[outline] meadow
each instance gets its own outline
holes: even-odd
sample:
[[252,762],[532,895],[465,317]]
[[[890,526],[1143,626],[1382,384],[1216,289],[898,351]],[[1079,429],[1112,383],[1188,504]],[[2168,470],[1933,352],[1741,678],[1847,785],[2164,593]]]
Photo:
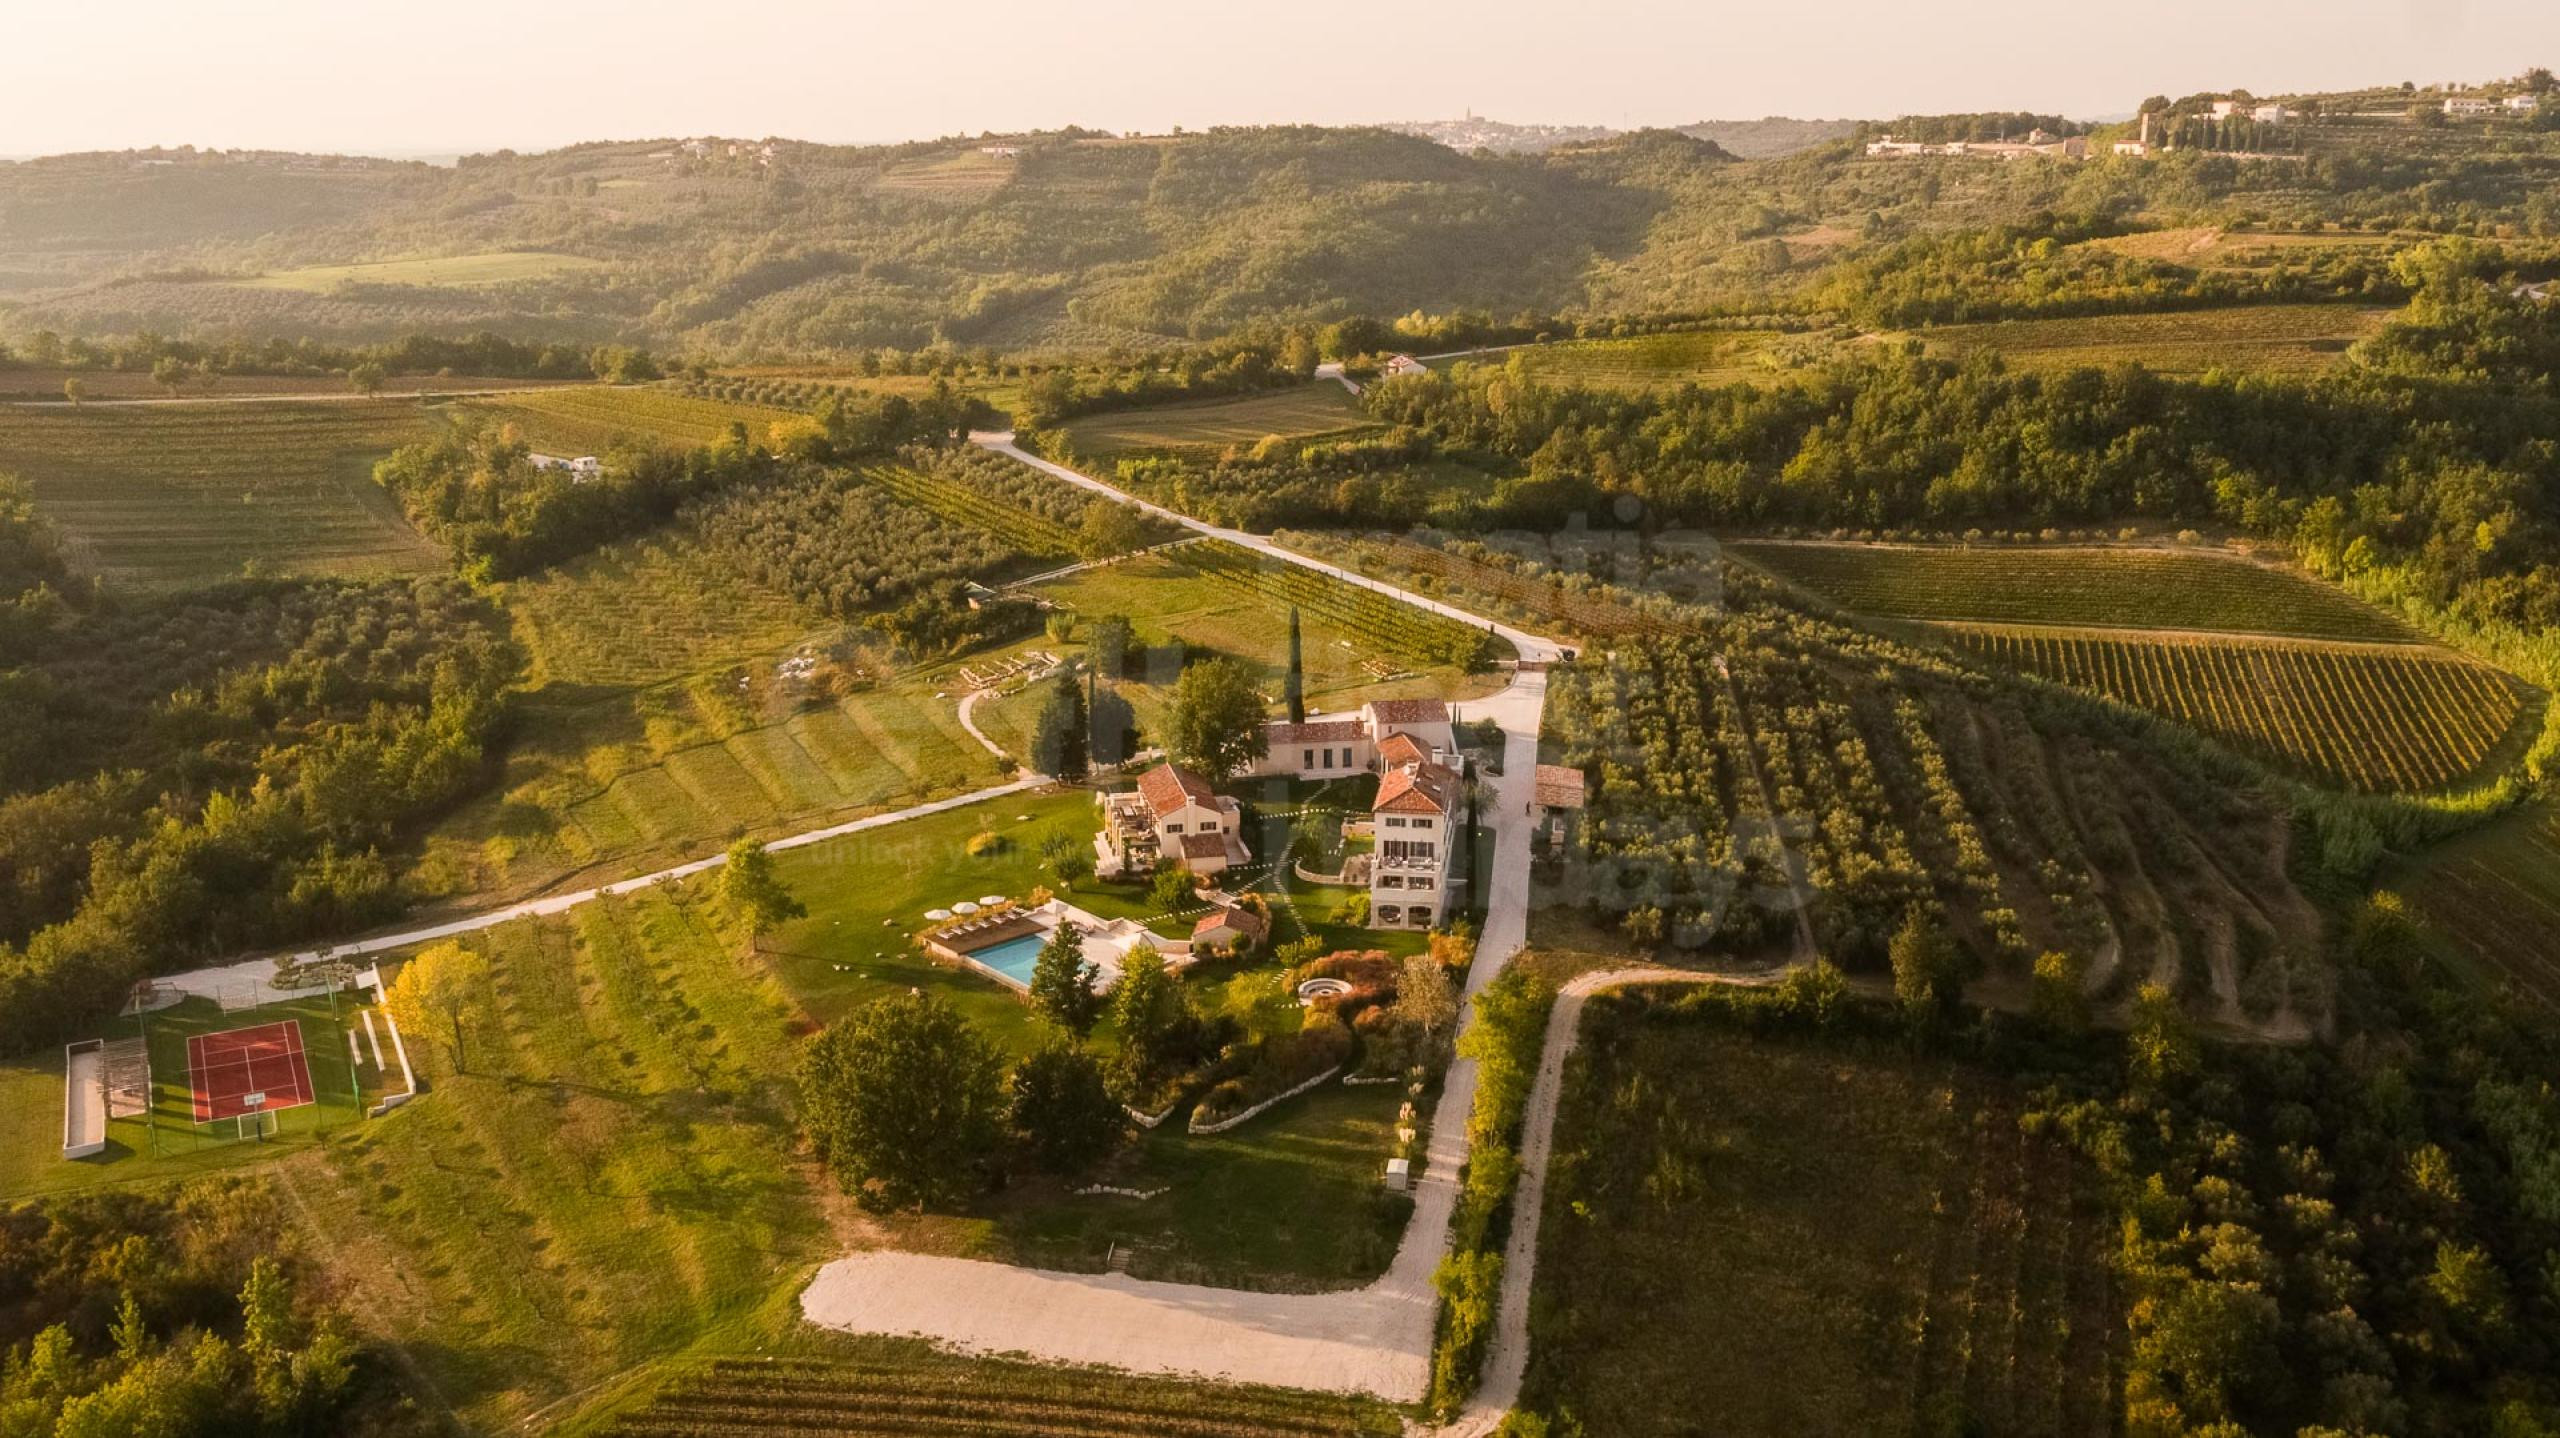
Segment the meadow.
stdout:
[[2345,304],[2329,303],[2236,306],[2183,312],[2014,320],[1937,327],[1915,332],[1932,347],[1959,358],[1984,350],[1996,353],[2014,370],[2057,371],[2135,363],[2162,374],[2193,375],[2218,370],[2298,375],[2314,373],[2342,362],[2351,344],[2380,330],[2390,311]]
[[516,427],[537,451],[566,454],[600,454],[624,438],[652,439],[679,446],[705,446],[726,437],[734,423],[743,423],[752,439],[762,443],[774,422],[793,418],[793,412],[755,404],[708,399],[660,386],[570,386],[462,401],[465,409]]
[[1648,1021],[1633,998],[1597,1002],[1565,1084],[1540,1244],[1527,1405],[1620,1438],[1694,1433],[1703,1412],[1719,1434],[1799,1436],[1969,1432],[2107,1435],[2114,1427],[2111,1361],[2120,1323],[2109,1263],[2116,1227],[2062,1146],[2020,1132],[2017,1097],[1978,1073],[1881,1047],[1856,1052],[1676,1018]]
[[443,567],[443,555],[415,532],[370,477],[373,464],[393,449],[432,434],[434,418],[411,401],[350,401],[173,404],[70,408],[0,407],[0,472],[16,472],[33,486],[39,511],[63,529],[75,565],[118,587],[162,591],[238,577],[247,565],[278,573],[353,576],[434,572]]
[[605,268],[605,262],[572,254],[525,250],[513,250],[302,267],[263,274],[253,278],[223,282],[250,288],[326,293],[345,285],[367,285],[465,288],[531,282]]
[[2389,236],[2351,231],[2299,232],[2232,230],[2211,226],[2185,226],[2103,237],[2082,242],[2087,248],[2133,257],[2207,268],[2256,267],[2279,257],[2335,252],[2379,251],[2399,243]]
[[1237,397],[1099,413],[1068,420],[1062,427],[1069,450],[1078,455],[1105,458],[1142,454],[1212,454],[1229,446],[1252,446],[1268,436],[1299,439],[1342,435],[1370,426],[1354,397],[1331,379],[1291,388]]
[[2461,965],[2491,987],[2507,991],[2541,1008],[2560,1009],[2560,809],[2538,802],[2405,864],[2385,884],[2404,894]]
[[1726,552],[1868,617],[1956,622],[2065,625],[2133,629],[2185,629],[2326,639],[2395,642],[2413,638],[2404,625],[2336,589],[2296,573],[2231,557],[2195,551],[2141,548],[1925,546],[1733,541]]
[[1999,666],[2097,692],[2220,737],[2270,761],[2329,783],[2369,792],[2412,792],[2437,788],[2475,773],[2502,749],[2527,707],[2517,683],[2495,670],[2431,645],[2371,645],[2188,636],[2137,637],[2105,631],[1964,625],[1946,628],[1956,645]]

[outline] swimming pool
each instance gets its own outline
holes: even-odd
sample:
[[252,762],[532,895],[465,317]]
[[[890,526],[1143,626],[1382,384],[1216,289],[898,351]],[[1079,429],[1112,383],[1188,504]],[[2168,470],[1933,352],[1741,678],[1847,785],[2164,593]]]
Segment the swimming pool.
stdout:
[[1035,968],[1038,956],[1047,939],[1046,932],[1034,932],[1013,937],[964,954],[968,960],[997,974],[1018,986],[1027,989]]

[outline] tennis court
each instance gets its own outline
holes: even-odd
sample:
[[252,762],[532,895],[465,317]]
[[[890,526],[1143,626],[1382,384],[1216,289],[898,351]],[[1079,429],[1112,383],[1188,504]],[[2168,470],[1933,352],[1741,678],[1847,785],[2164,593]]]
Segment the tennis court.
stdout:
[[187,1044],[194,1117],[197,1123],[294,1108],[313,1103],[315,1092],[304,1050],[299,1021],[285,1020],[240,1029],[190,1036]]

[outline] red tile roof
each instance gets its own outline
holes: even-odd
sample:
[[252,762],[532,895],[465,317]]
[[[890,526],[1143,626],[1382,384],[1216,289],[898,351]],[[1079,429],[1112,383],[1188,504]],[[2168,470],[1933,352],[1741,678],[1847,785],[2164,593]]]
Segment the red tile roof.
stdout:
[[1187,801],[1214,807],[1215,793],[1205,780],[1198,775],[1168,763],[1147,771],[1138,778],[1138,791],[1151,810],[1159,819],[1183,807]]
[[1579,768],[1560,765],[1538,764],[1534,772],[1535,800],[1540,806],[1553,809],[1582,809],[1585,804],[1585,776]]
[[1415,724],[1445,722],[1450,718],[1448,706],[1443,700],[1423,698],[1373,701],[1369,707],[1376,722],[1383,724]]
[[1266,930],[1265,922],[1248,910],[1229,908],[1222,908],[1198,920],[1192,932],[1195,941],[1221,928],[1252,938],[1260,938]]
[[1301,722],[1274,722],[1267,727],[1266,736],[1272,745],[1302,744],[1328,744],[1360,740],[1366,732],[1358,720],[1345,719]]
[[1227,837],[1224,833],[1188,833],[1180,836],[1180,848],[1185,859],[1225,858],[1228,854]]
[[1459,777],[1443,766],[1425,762],[1392,769],[1383,777],[1372,812],[1422,813],[1444,815],[1453,812]]
[[1390,769],[1427,760],[1429,756],[1420,743],[1407,734],[1397,733],[1389,736],[1379,744],[1377,752],[1381,763]]

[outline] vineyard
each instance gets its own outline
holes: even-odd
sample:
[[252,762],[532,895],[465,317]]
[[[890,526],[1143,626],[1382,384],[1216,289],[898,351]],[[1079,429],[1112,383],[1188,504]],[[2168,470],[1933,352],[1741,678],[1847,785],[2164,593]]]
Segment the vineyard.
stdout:
[[912,505],[854,470],[806,473],[729,492],[695,507],[690,513],[714,562],[753,582],[835,618],[851,618],[946,580],[977,579],[991,584],[1019,566],[1022,555],[999,537]]
[[1267,600],[1275,618],[1294,608],[1320,618],[1382,652],[1428,664],[1448,664],[1471,670],[1489,666],[1498,640],[1470,626],[1363,587],[1291,563],[1265,559],[1219,540],[1182,547],[1171,556],[1176,566],[1214,578]]
[[1081,456],[1113,457],[1150,453],[1211,453],[1232,445],[1250,446],[1271,435],[1297,440],[1337,436],[1372,427],[1352,396],[1337,383],[1329,380],[1241,397],[1101,413],[1069,420],[1063,427],[1070,451]]
[[708,445],[727,436],[733,424],[744,423],[750,436],[761,443],[773,423],[793,417],[790,411],[700,398],[663,387],[576,386],[465,401],[465,408],[516,426],[535,450],[563,454],[600,454],[624,438],[653,439],[684,447]]
[[1933,348],[1959,358],[1984,349],[1999,354],[2011,369],[2057,371],[2135,363],[2160,373],[2190,375],[2214,369],[2304,375],[2341,363],[2350,345],[2378,331],[2389,312],[2345,304],[2284,304],[2228,307],[2186,312],[2017,320],[1937,327],[1918,332]]
[[1727,546],[1728,553],[1805,587],[1846,609],[1881,618],[2146,629],[2190,629],[2343,640],[2398,641],[2412,637],[2397,621],[2329,586],[2303,576],[2236,558],[2192,551],[2122,548],[1904,546],[1736,541]]
[[2560,810],[2541,803],[2502,819],[2428,857],[2417,871],[2395,880],[2431,926],[2453,940],[2467,962],[2486,969],[2485,978],[2541,1006],[2560,1011]]
[[2097,992],[2124,993],[2135,980],[2158,979],[2226,1017],[2279,1025],[2326,1010],[2326,975],[2313,970],[2319,919],[2285,875],[2281,821],[2235,787],[2080,719],[1967,683],[1954,666],[1865,636],[1808,622],[1700,621],[1701,634],[1631,640],[1614,648],[1609,665],[1569,665],[1548,681],[1546,757],[1580,768],[1589,782],[1589,814],[1548,879],[1547,898],[1639,944],[1753,953],[1793,937],[1799,898],[1789,861],[1801,868],[1805,917],[1822,952],[1851,967],[1881,967],[1889,934],[1911,902],[1934,897],[1971,948],[1993,959],[1988,983],[2017,986],[2037,954],[2058,948],[2081,957]]
[[2498,672],[2433,646],[2344,644],[2172,636],[2141,637],[2027,627],[1950,626],[1958,646],[2004,667],[2093,691],[2223,738],[2270,761],[2346,787],[2369,792],[2418,791],[2441,787],[2477,770],[2496,753],[2525,708],[2516,684]]
[[[1575,1413],[1589,1433],[1641,1438],[1693,1433],[1697,1413],[1714,1412],[1721,1433],[1846,1436],[1954,1431],[2103,1437],[2115,1429],[2114,1363],[2123,1323],[2110,1257],[2118,1241],[2114,1216],[2061,1143],[2021,1132],[2018,1099],[1989,1077],[1880,1046],[1853,1055],[1799,1041],[1717,1029],[1705,1018],[1653,1017],[1623,999],[1595,1010],[1563,1099],[1539,1264],[1528,1407]],[[1786,1354],[1783,1381],[1772,1381],[1770,1355]]]
[[1000,1435],[1009,1438],[1073,1435],[1077,1438],[1346,1438],[1398,1432],[1393,1414],[1357,1400],[1294,1392],[1218,1387],[1131,1376],[919,1353],[904,1360],[722,1359],[674,1386],[647,1409],[609,1430],[618,1438],[752,1438],[756,1435],[841,1435],[848,1437]]
[[898,463],[867,466],[859,473],[909,505],[1000,538],[1020,553],[1069,558],[1076,552],[1076,527],[1096,499],[1091,494],[1016,461],[972,447],[949,450],[912,450]]
[[1768,331],[1701,330],[1663,333],[1616,339],[1575,340],[1535,346],[1477,357],[1478,362],[1498,364],[1514,357],[1530,375],[1550,383],[1633,390],[1668,388],[1686,384],[1712,386],[1772,380],[1782,372],[1777,365],[1792,337]]
[[430,434],[431,422],[413,402],[223,403],[44,409],[0,407],[0,472],[16,472],[33,486],[40,511],[63,529],[77,565],[119,585],[161,590],[238,576],[249,563],[284,572],[335,575],[426,572],[441,567],[441,554],[414,532],[371,479],[371,465],[392,449]]
[[616,543],[562,566],[505,585],[504,599],[532,661],[531,684],[646,685],[773,652],[809,634],[819,621],[805,606],[752,581],[705,549],[698,529],[681,520],[651,533]]

